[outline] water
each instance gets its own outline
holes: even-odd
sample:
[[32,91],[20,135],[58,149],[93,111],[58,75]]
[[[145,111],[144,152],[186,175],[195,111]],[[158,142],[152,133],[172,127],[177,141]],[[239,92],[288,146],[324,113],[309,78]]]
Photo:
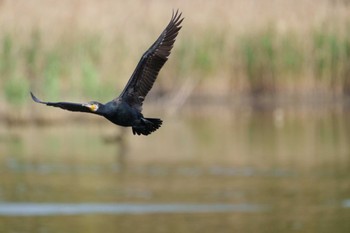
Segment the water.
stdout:
[[[0,130],[0,232],[201,232],[350,232],[350,114],[342,109],[333,111],[318,109],[297,111],[280,109],[272,112],[228,112],[221,109],[167,118],[160,130],[148,137],[132,137],[130,130],[122,131],[105,122],[91,123],[87,122],[63,123],[51,126],[13,126],[1,125]],[[124,136],[116,142],[111,142],[119,132]]]
[[109,204],[93,203],[82,203],[78,204],[74,203],[5,203],[0,205],[0,216],[36,216],[59,215],[95,214],[141,214],[164,213],[216,213],[227,212],[231,213],[236,212],[244,213],[245,212],[260,212],[268,209],[266,206],[249,204],[191,204],[189,203],[185,204],[181,203],[165,204],[131,204],[125,203],[121,204],[107,203]]

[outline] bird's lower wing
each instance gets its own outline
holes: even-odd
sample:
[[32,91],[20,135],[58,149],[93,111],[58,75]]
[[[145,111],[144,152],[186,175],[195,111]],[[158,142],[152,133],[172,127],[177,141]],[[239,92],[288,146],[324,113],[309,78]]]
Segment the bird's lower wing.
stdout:
[[48,106],[58,107],[64,109],[64,110],[82,112],[91,112],[90,108],[86,106],[86,104],[77,103],[63,102],[46,102],[39,100],[32,92],[30,93],[33,100],[34,101],[38,103],[47,105]]

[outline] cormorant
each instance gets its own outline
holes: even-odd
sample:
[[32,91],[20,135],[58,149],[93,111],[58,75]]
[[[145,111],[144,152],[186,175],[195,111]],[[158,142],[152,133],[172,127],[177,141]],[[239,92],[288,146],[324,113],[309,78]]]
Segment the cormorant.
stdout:
[[133,134],[141,135],[147,135],[157,130],[162,125],[162,120],[157,118],[145,118],[141,112],[144,99],[152,87],[160,70],[167,60],[179,31],[183,20],[181,16],[182,14],[177,11],[173,12],[171,20],[165,29],[151,47],[144,53],[124,89],[119,96],[111,101],[104,104],[94,101],[86,103],[54,102],[45,102],[38,99],[32,92],[30,93],[32,98],[35,102],[50,106],[57,107],[70,111],[85,112],[92,113],[103,116],[115,124],[126,127],[132,127]]

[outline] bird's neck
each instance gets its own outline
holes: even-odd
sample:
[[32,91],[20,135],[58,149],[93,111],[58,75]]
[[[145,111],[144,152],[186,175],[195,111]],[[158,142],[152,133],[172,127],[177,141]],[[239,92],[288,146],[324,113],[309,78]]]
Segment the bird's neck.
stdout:
[[91,112],[91,113],[99,115],[104,116],[106,112],[106,108],[104,104],[99,104],[97,111],[92,112],[94,111]]

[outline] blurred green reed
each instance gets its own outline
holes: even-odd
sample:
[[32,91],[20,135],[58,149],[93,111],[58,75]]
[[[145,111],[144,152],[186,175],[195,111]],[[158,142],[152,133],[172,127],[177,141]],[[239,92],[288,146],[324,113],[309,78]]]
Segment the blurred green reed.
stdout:
[[330,88],[341,88],[345,94],[350,94],[349,78],[350,80],[350,67],[349,69],[350,61],[350,33],[347,33],[345,37],[340,37],[337,33],[332,31],[328,32],[323,30],[315,30],[313,37],[314,51],[313,55],[314,59],[314,68],[315,78],[322,79],[329,83]]
[[244,35],[240,38],[238,49],[239,47],[238,53],[240,53],[243,65],[243,71],[248,81],[251,93],[254,94],[262,94],[262,93],[274,91],[275,87],[275,80],[276,78],[278,54],[277,55],[278,50],[276,42],[277,37],[271,29],[266,31],[260,32],[252,34]]
[[240,55],[242,64],[242,72],[247,80],[252,94],[267,93],[272,93],[282,88],[286,82],[291,80],[293,84],[299,89],[304,89],[303,87],[305,80],[314,81],[316,84],[316,89],[318,84],[326,87],[330,94],[339,91],[343,94],[349,94],[350,54],[349,50],[350,40],[350,34],[341,35],[332,31],[322,30],[316,30],[308,37],[299,35],[295,32],[290,32],[283,34],[279,34],[269,28],[268,29],[244,35],[240,38],[237,51]]
[[187,77],[197,77],[202,80],[208,78],[217,76],[215,73],[222,68],[222,62],[221,58],[225,58],[224,51],[225,42],[224,41],[225,37],[217,33],[209,33],[209,32],[200,38],[192,37],[184,35],[183,37],[179,39],[175,45],[174,51],[171,58],[173,62],[168,62],[174,66],[172,67],[167,66],[168,72],[174,73],[174,76],[182,78]]
[[[260,30],[245,32],[232,38],[224,31],[217,29],[210,29],[198,35],[193,34],[189,35],[181,34],[177,41],[172,55],[163,72],[172,76],[183,78],[190,78],[197,77],[204,81],[208,78],[215,78],[217,82],[226,82],[232,77],[239,75],[246,84],[244,91],[254,95],[274,93],[282,91],[289,85],[293,85],[296,90],[309,90],[305,83],[315,83],[316,87],[323,86],[330,93],[336,92],[344,94],[350,94],[350,32],[342,33],[333,30],[315,29],[303,35],[297,31],[278,32],[274,27],[268,25]],[[2,32],[0,38],[0,82],[1,94],[11,104],[21,105],[29,100],[28,95],[30,90],[36,91],[40,89],[40,96],[54,100],[64,97],[97,98],[110,98],[116,95],[116,88],[121,89],[129,77],[123,72],[131,72],[136,65],[132,65],[128,58],[130,48],[133,44],[127,43],[127,39],[118,37],[117,42],[106,45],[104,39],[98,34],[90,33],[63,34],[61,39],[53,43],[44,43],[42,36],[43,32],[38,29],[33,29],[28,39],[24,40],[9,32]],[[174,78],[160,80],[167,85],[174,83]],[[200,90],[206,92],[205,87]]]

